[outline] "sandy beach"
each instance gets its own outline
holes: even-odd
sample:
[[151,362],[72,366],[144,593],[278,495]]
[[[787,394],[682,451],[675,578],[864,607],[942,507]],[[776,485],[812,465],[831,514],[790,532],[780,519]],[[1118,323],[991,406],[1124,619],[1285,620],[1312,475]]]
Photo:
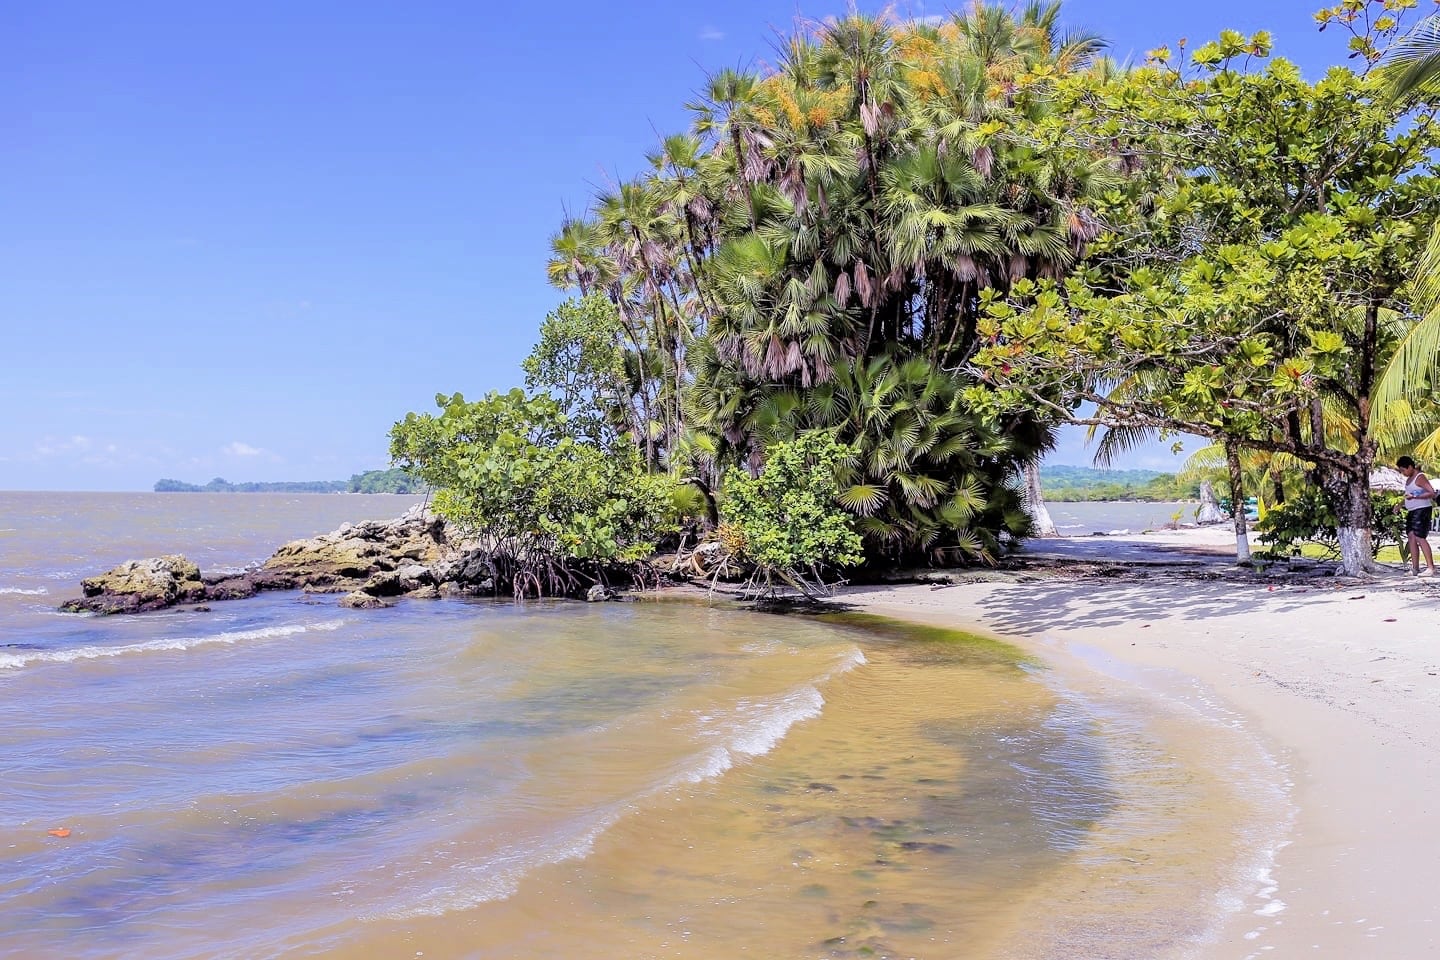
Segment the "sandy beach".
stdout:
[[[1440,952],[1440,908],[1433,893],[1440,883],[1440,821],[1435,816],[1440,785],[1440,583],[1395,574],[1364,581],[1238,573],[1226,559],[1234,550],[1233,531],[1213,528],[1116,537],[1035,541],[1026,551],[1037,559],[1037,571],[961,577],[953,583],[850,589],[844,599],[876,614],[985,632],[1021,643],[1076,683],[1154,699],[1157,715],[1172,712],[1179,738],[1208,736],[1203,726],[1183,724],[1185,710],[1200,709],[1222,716],[1279,765],[1285,776],[1268,854],[1238,884],[1223,929],[1180,955],[1208,958],[1419,958]],[[1131,565],[1122,573],[1103,563],[1118,558]]]

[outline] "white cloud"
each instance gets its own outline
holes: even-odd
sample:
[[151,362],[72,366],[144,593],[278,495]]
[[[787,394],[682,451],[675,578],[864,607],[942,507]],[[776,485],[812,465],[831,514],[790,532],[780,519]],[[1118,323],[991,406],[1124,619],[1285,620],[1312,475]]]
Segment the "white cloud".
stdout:
[[266,452],[261,449],[237,440],[221,448],[221,453],[229,456],[250,457],[258,456]]
[[48,436],[36,444],[33,451],[33,459],[41,459],[68,454],[84,453],[92,448],[94,442],[89,438],[82,435],[74,435],[68,438],[56,438]]
[[49,462],[103,466],[114,466],[128,463],[153,462],[154,458],[142,452],[128,449],[110,440],[99,440],[83,435],[76,434],[66,437],[48,435],[34,443],[30,449],[18,451],[12,456],[3,458],[10,462],[25,462],[34,463]]
[[706,41],[719,41],[725,39],[726,34],[713,26],[707,25],[700,30],[699,39]]

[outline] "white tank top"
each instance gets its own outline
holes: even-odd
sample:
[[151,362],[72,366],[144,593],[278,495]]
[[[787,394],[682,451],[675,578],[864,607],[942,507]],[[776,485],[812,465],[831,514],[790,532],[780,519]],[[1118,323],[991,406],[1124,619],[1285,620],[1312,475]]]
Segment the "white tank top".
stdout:
[[1416,482],[1425,475],[1417,473],[1405,490],[1404,508],[1409,511],[1433,506],[1434,502],[1433,498],[1426,498],[1419,496],[1426,491]]

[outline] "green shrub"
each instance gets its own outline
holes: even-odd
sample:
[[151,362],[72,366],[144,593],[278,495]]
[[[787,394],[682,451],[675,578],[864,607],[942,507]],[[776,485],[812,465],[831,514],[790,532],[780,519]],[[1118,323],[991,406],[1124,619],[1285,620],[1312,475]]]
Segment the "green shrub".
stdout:
[[468,402],[460,394],[436,396],[440,415],[410,413],[390,431],[392,460],[435,488],[434,510],[471,534],[490,551],[499,590],[508,585],[516,594],[573,593],[589,580],[604,579],[606,566],[638,563],[653,553],[657,539],[675,528],[669,478],[647,474],[633,443],[615,440],[607,450],[569,435],[559,404],[549,396],[528,397],[519,388],[505,394],[491,393],[480,401]]
[[862,539],[855,529],[853,519],[839,504],[841,488],[836,472],[855,457],[853,449],[837,442],[829,432],[817,431],[767,447],[765,466],[756,477],[736,468],[726,474],[723,490],[722,513],[724,537],[741,559],[754,565],[756,573],[750,584],[757,589],[772,590],[778,580],[810,596],[823,588],[825,570],[857,565],[862,559]]

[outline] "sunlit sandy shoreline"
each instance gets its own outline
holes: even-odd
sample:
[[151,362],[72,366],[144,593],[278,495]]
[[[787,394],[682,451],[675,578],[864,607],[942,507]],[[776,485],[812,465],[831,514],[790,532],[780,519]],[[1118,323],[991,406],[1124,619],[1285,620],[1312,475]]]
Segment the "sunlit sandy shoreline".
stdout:
[[983,582],[854,588],[843,599],[873,613],[988,631],[1026,645],[1057,667],[1168,697],[1185,688],[1229,711],[1288,768],[1295,817],[1270,871],[1259,871],[1217,935],[1198,949],[1201,957],[1420,957],[1440,946],[1433,892],[1440,873],[1434,852],[1440,833],[1434,814],[1440,773],[1435,750],[1440,741],[1439,585],[1396,574],[1365,583],[1319,578],[1285,582],[1265,578],[1211,580],[1205,568],[1223,570],[1225,550],[1233,550],[1233,531],[1224,527],[1033,543],[1031,553],[1101,560],[1108,557],[1140,562],[1134,577],[1001,577]]

